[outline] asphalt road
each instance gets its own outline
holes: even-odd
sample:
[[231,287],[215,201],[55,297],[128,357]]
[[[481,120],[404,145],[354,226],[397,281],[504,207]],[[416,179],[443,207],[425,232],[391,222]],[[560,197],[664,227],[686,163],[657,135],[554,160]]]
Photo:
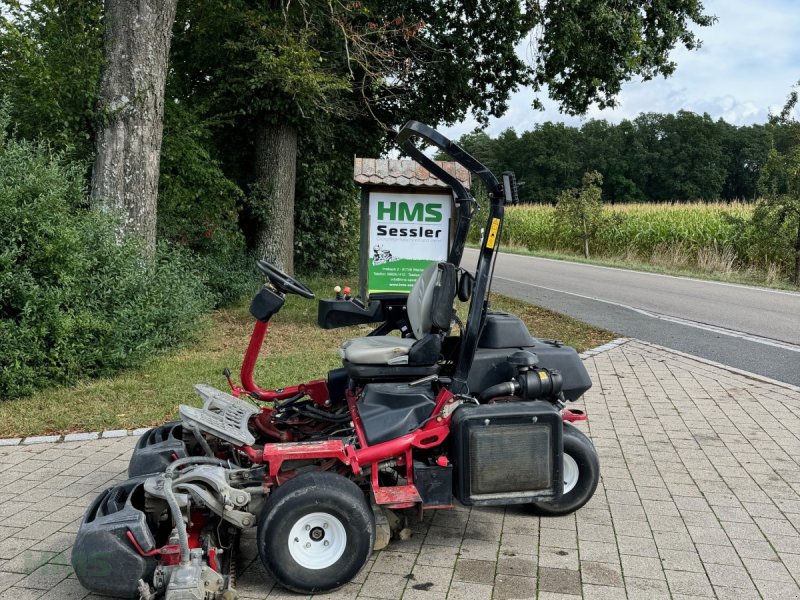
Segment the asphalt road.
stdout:
[[[800,294],[791,292],[633,271],[509,254],[500,254],[497,259],[493,287],[495,291],[543,306],[629,337],[634,337],[800,386]],[[464,264],[471,265],[477,261],[477,250],[465,251]]]

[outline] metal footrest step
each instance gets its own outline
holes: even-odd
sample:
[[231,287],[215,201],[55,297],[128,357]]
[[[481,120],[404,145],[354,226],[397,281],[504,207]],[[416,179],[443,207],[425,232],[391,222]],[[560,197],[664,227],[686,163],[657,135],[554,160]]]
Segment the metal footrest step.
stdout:
[[199,384],[195,386],[196,393],[205,401],[202,409],[180,404],[179,411],[182,420],[189,426],[196,426],[201,430],[224,440],[236,446],[252,446],[255,442],[255,438],[249,430],[248,425],[250,418],[260,412],[259,408],[251,404],[205,384]]
[[398,508],[411,506],[422,501],[421,497],[415,485],[381,487],[374,489],[375,501],[377,505],[387,505]]

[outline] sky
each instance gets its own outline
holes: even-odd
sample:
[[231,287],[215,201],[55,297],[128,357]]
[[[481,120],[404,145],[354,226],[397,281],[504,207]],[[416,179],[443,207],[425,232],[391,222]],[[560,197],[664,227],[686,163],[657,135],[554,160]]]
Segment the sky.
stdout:
[[[716,24],[708,28],[696,28],[704,45],[698,50],[675,49],[671,55],[678,65],[675,73],[667,79],[659,78],[649,81],[634,80],[624,85],[619,98],[619,107],[600,111],[594,106],[583,119],[562,114],[555,103],[545,99],[545,111],[537,111],[530,108],[533,91],[522,88],[511,97],[508,110],[504,116],[490,120],[487,131],[492,137],[511,126],[519,132],[532,129],[535,124],[550,121],[579,125],[589,118],[601,118],[613,122],[633,118],[643,112],[673,113],[682,110],[710,114],[713,119],[722,118],[731,124],[742,125],[765,122],[770,112],[779,111],[792,87],[800,78],[800,0],[704,0],[706,12],[719,18]],[[473,118],[468,118],[460,124],[439,129],[453,140],[479,126]]]

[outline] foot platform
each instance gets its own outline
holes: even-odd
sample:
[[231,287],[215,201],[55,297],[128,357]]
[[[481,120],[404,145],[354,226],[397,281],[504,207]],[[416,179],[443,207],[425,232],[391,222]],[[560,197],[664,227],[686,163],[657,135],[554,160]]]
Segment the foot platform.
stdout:
[[202,409],[180,404],[179,411],[182,420],[188,425],[197,427],[201,430],[220,438],[236,446],[252,446],[255,442],[255,438],[249,430],[248,425],[250,418],[260,412],[259,408],[251,404],[205,384],[199,384],[195,386],[196,393],[205,401]]

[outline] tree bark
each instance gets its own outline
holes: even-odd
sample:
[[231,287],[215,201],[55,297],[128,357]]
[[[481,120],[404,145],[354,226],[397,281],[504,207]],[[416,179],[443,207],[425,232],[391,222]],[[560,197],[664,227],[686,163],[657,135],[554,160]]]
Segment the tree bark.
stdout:
[[164,94],[172,27],[178,0],[104,0],[104,44],[105,62],[101,77],[98,105],[101,117],[96,136],[96,152],[92,180],[92,198],[96,206],[122,217],[118,232],[120,239],[136,235],[142,238],[149,255],[155,252],[158,181],[163,127]]
[[589,257],[589,234],[585,216],[582,220],[583,231],[584,253],[585,258],[588,259]]
[[800,285],[800,218],[798,221],[798,226],[795,243],[795,264],[794,281],[795,285]]
[[293,273],[294,229],[294,211],[297,147],[297,131],[295,126],[287,124],[273,124],[262,121],[257,125],[255,151],[255,165],[256,191],[253,199],[257,204],[253,211],[257,214],[255,236],[255,248],[259,256],[288,273]]

